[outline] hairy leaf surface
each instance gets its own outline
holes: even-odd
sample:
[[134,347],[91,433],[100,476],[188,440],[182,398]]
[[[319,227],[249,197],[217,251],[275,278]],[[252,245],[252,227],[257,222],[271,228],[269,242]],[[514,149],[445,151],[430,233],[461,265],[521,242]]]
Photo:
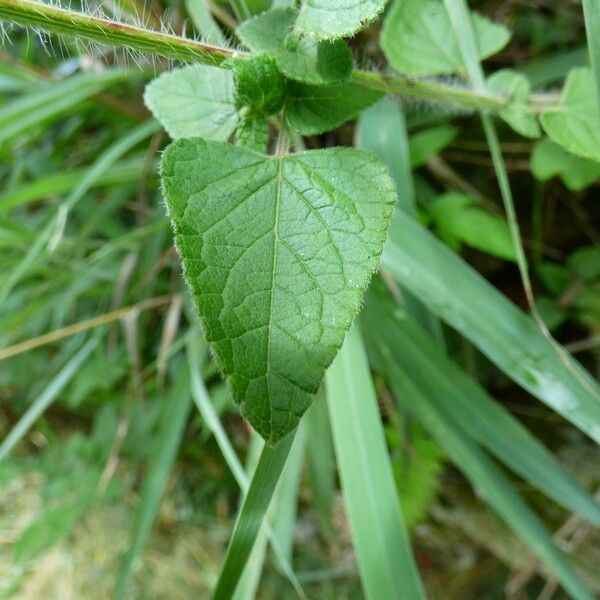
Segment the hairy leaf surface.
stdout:
[[574,154],[593,160],[600,161],[600,120],[598,103],[592,71],[588,68],[579,68],[571,71],[567,79],[558,109],[542,114],[541,121],[545,130],[553,141],[561,145]]
[[[458,72],[465,69],[459,48],[454,36],[449,18],[443,4],[436,0],[396,0],[385,20],[380,40],[381,46],[389,62],[395,69],[410,75],[418,76],[448,74]],[[504,47],[510,39],[510,32],[503,26],[492,22],[477,13],[472,13],[472,19],[481,59],[494,54]]]
[[295,427],[312,400],[327,367],[331,363],[360,304],[361,297],[382,250],[395,200],[394,185],[381,162],[365,151],[342,148],[306,152],[282,157],[270,157],[222,143],[194,139],[177,141],[166,150],[162,163],[163,187],[185,273],[213,350],[244,416],[268,442],[274,443]]
[[320,38],[337,38],[352,35],[367,25],[379,15],[387,2],[387,0],[307,0],[302,5],[295,27],[300,33],[311,33]]
[[254,52],[265,53],[274,58],[280,70],[289,78],[311,84],[318,85],[345,81],[349,78],[352,68],[352,58],[349,48],[343,40],[321,41],[311,35],[298,36],[292,29],[296,16],[296,11],[290,8],[270,10],[243,23],[235,32],[242,43]]
[[173,139],[201,136],[213,140],[226,140],[233,133],[238,121],[238,116],[235,101],[233,76],[231,72],[217,67],[194,64],[164,73],[155,79],[146,86],[144,97],[146,105]]
[[350,82],[326,86],[313,86],[295,82],[289,84],[289,95],[286,107],[286,118],[291,128],[304,135],[312,135],[328,131],[357,116],[361,111],[378,101],[384,95],[380,92]]

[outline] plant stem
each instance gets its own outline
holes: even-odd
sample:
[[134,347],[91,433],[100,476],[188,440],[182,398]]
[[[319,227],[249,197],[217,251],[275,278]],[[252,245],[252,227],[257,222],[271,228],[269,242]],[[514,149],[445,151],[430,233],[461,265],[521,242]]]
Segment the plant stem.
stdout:
[[240,53],[233,50],[214,46],[174,35],[113,21],[106,18],[92,16],[79,12],[31,0],[0,0],[0,19],[8,20],[24,26],[39,27],[52,33],[65,34],[109,45],[122,46],[138,51],[159,55],[166,58],[192,62],[199,62],[216,65],[231,57]]
[[[228,68],[227,59],[232,57],[249,58],[250,54],[242,51],[210,45],[194,40],[141,27],[126,24],[33,0],[0,0],[0,20],[8,20],[24,26],[38,27],[49,32],[82,38],[103,44],[126,47],[134,50],[185,62],[199,62]],[[416,79],[397,74],[388,74],[356,70],[352,73],[352,81],[363,86],[399,96],[414,97],[455,104],[468,109],[479,109],[498,110],[510,103],[507,97],[486,92],[452,86],[433,81]],[[529,109],[533,114],[550,110],[557,104],[557,97],[531,95]]]

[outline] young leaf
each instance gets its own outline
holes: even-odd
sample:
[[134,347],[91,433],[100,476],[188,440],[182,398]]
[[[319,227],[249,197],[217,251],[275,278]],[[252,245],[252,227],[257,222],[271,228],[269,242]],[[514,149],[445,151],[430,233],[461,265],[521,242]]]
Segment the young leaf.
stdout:
[[233,74],[229,71],[213,66],[194,64],[164,73],[149,83],[146,87],[144,98],[146,105],[173,139],[192,137],[202,137],[214,140],[227,140],[234,130],[239,120],[235,103]]
[[459,193],[448,193],[441,196],[428,205],[428,210],[434,221],[438,232],[443,239],[463,243],[502,259],[515,261],[515,254],[507,223],[503,218],[490,214],[474,204],[473,200],[467,195]]
[[458,133],[458,128],[451,124],[447,123],[421,131],[410,136],[409,143],[410,165],[414,168],[425,164],[430,157],[440,152],[454,140]]
[[289,94],[285,113],[288,124],[294,130],[304,135],[311,135],[321,133],[332,129],[355,117],[363,110],[380,99],[384,94],[350,82],[335,85],[323,86],[313,86],[291,81],[289,87]]
[[488,85],[491,90],[503,95],[507,95],[510,99],[510,105],[498,111],[499,116],[517,132],[525,137],[536,138],[540,136],[541,132],[539,124],[535,117],[528,111],[527,104],[531,86],[529,82],[525,76],[510,69],[502,69],[494,73],[488,80]]
[[346,81],[350,76],[352,68],[352,58],[349,48],[343,40],[321,41],[310,35],[300,37],[292,30],[296,13],[292,8],[270,10],[243,23],[235,32],[242,43],[254,52],[267,54],[274,59],[282,73],[292,79],[316,85]]
[[540,118],[543,128],[553,141],[565,147],[568,151],[580,156],[600,162],[600,115],[594,80],[592,72],[589,68],[579,68],[571,71],[567,79],[560,104],[556,109],[543,113]]
[[565,149],[548,138],[544,138],[533,148],[530,164],[533,175],[540,181],[546,181],[558,175],[566,187],[571,190],[576,191],[586,188],[600,178],[600,163],[568,153]]
[[267,441],[273,444],[296,426],[299,419],[310,404],[327,367],[331,363],[360,304],[361,297],[382,251],[395,199],[394,185],[381,162],[365,151],[338,148],[277,157],[268,157],[226,144],[197,139],[176,141],[164,152],[162,163],[163,187],[184,269],[210,342],[242,413]]
[[[447,13],[442,3],[436,0],[396,0],[385,20],[381,36],[381,47],[391,65],[396,69],[409,75],[419,76],[447,74],[462,71],[464,67],[459,48],[453,36],[452,29]],[[473,21],[481,59],[494,54],[503,48],[510,40],[510,32],[503,26],[492,22],[479,14],[473,12]]]
[[285,100],[286,84],[285,79],[278,69],[274,60],[266,55],[260,55],[247,59],[240,59],[232,61],[236,90],[236,97],[239,104],[243,106],[248,106],[261,113],[268,115],[274,114],[280,110]]
[[296,31],[303,34],[313,34],[322,39],[332,39],[352,35],[373,21],[381,12],[388,0],[306,0],[302,5],[295,27]]

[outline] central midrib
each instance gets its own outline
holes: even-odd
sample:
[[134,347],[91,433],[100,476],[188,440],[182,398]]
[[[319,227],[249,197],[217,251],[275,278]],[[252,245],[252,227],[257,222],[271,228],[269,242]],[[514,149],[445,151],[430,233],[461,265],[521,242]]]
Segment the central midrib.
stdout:
[[[266,380],[269,399],[271,398],[270,381],[269,377],[270,373],[272,324],[273,306],[274,302],[275,282],[277,262],[277,249],[279,241],[279,217],[281,192],[283,177],[283,170],[284,156],[278,158],[279,163],[277,177],[276,181],[277,189],[275,207],[275,215],[274,230],[275,234],[273,254],[272,272],[271,293],[267,332],[268,332],[267,343],[267,363]],[[270,420],[270,424],[271,436],[273,433],[273,417],[271,409]]]

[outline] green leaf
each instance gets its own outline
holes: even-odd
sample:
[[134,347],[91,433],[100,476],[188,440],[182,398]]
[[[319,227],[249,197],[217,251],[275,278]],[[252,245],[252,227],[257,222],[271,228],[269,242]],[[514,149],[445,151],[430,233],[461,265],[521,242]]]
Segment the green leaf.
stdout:
[[440,196],[428,206],[428,210],[435,223],[437,230],[443,239],[455,240],[503,259],[515,261],[515,253],[507,223],[503,218],[490,214],[474,204],[473,199],[465,194],[451,192]]
[[270,10],[243,23],[235,32],[242,43],[254,52],[265,53],[274,58],[281,72],[289,78],[311,84],[318,85],[346,81],[350,76],[352,68],[352,58],[349,48],[343,40],[321,41],[310,35],[299,37],[293,30],[296,12],[289,8]]
[[268,157],[226,144],[197,139],[176,141],[165,151],[161,165],[165,199],[174,225],[177,247],[209,341],[243,414],[267,441],[273,444],[294,427],[313,399],[325,370],[335,355],[360,304],[362,294],[378,261],[387,232],[395,197],[394,185],[381,162],[367,152],[343,148],[306,152],[290,156]]
[[338,462],[342,489],[365,596],[369,599],[423,599],[425,595],[415,563],[401,512],[377,401],[359,329],[356,325],[350,331],[340,352],[327,374],[327,395],[335,449]]
[[442,125],[421,131],[410,136],[409,141],[410,163],[413,168],[423,165],[432,156],[439,153],[455,139],[458,133],[458,128],[451,124],[447,123]]
[[473,342],[483,353],[512,379],[517,382],[596,441],[600,443],[600,390],[598,385],[580,365],[562,350],[562,354],[544,335],[534,321],[503,296],[463,261],[415,222],[401,213],[397,213],[391,230],[391,234],[383,256],[383,263],[401,285],[406,287],[435,313]]
[[600,178],[600,163],[571,154],[562,147],[548,138],[544,138],[533,148],[530,164],[533,175],[540,181],[546,181],[558,175],[566,187],[575,191],[586,188]]
[[579,68],[571,71],[568,77],[564,88],[559,106],[542,114],[540,118],[543,128],[552,140],[574,154],[600,162],[600,115],[595,85],[592,71],[588,68]]
[[330,39],[352,35],[369,24],[382,12],[387,0],[306,0],[302,5],[295,27],[297,32],[313,34],[322,39]]
[[274,114],[282,108],[285,99],[286,89],[286,83],[284,77],[278,69],[274,60],[266,55],[258,55],[248,59],[235,59],[232,63],[236,88],[236,96],[238,103],[242,106],[247,106],[266,115]]
[[[381,36],[381,47],[391,65],[396,69],[409,75],[418,76],[456,73],[465,69],[458,45],[454,38],[449,18],[443,4],[436,0],[396,0],[385,20]],[[510,33],[504,26],[494,23],[477,13],[472,13],[480,58],[487,58],[502,49],[510,40]]]
[[232,535],[220,576],[212,596],[213,600],[228,600],[232,598],[258,536],[278,482],[284,467],[294,439],[294,433],[290,433],[274,447],[264,445],[262,452],[240,512]]
[[384,295],[373,290],[369,292],[365,309],[361,315],[368,336],[369,348],[374,348],[376,353],[379,346],[388,346],[394,363],[403,369],[428,400],[464,431],[466,435],[488,450],[499,460],[561,505],[596,524],[600,524],[600,506],[586,490],[558,464],[550,452],[514,417],[486,392],[477,382],[441,351],[430,336],[411,318],[393,304],[388,294]]
[[213,66],[194,64],[164,73],[149,83],[146,87],[144,98],[146,105],[173,139],[193,137],[202,137],[215,140],[227,140],[234,130],[238,121],[237,109],[234,96],[234,82],[233,75],[230,71]]
[[211,13],[208,0],[185,0],[185,7],[195,27],[202,35],[205,42],[219,46],[227,46],[227,39],[214,19]]
[[264,154],[267,150],[268,140],[269,136],[267,119],[261,114],[258,114],[252,111],[249,111],[242,115],[240,123],[236,131],[235,142],[237,146],[250,149]]
[[289,93],[285,113],[288,124],[294,130],[303,135],[312,135],[331,130],[347,121],[356,117],[361,111],[378,101],[384,94],[350,82],[335,85],[323,86],[313,86],[291,81],[289,87]]
[[510,100],[509,106],[500,110],[497,114],[518,133],[526,137],[535,138],[539,137],[541,133],[539,124],[535,117],[528,111],[528,98],[530,93],[531,87],[529,82],[525,76],[510,69],[502,69],[494,73],[488,80],[488,85],[491,90],[500,94],[508,96]]

